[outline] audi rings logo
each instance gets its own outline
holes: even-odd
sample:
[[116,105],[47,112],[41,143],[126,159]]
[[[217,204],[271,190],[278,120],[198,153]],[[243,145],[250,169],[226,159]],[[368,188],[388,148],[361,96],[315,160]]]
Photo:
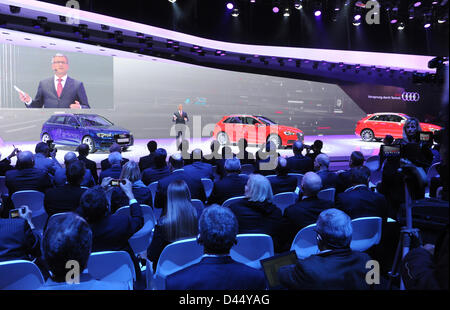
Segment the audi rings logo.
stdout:
[[403,92],[401,96],[401,97],[403,101],[414,102],[418,102],[420,98],[420,97],[419,93],[415,92]]

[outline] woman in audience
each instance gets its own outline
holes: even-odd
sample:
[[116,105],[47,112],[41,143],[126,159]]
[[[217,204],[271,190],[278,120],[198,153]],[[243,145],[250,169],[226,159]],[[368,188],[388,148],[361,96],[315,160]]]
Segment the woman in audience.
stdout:
[[[132,184],[132,190],[135,198],[139,203],[151,206],[152,204],[152,198],[150,190],[141,180],[141,173],[138,164],[130,159],[123,167],[121,172],[120,179],[128,179]],[[116,187],[112,193],[111,198],[111,211],[114,212],[121,207],[128,205],[128,199],[124,192],[122,191],[120,187]]]
[[280,247],[282,232],[282,215],[281,210],[272,203],[273,195],[271,185],[267,178],[258,174],[251,174],[245,188],[245,199],[232,204],[229,207],[233,212],[238,220],[239,233],[258,233],[267,234],[271,236],[274,243],[275,252],[279,252],[278,250]]
[[156,267],[160,256],[165,246],[179,239],[189,238],[197,236],[198,228],[198,217],[199,215],[196,209],[192,206],[190,192],[186,182],[182,180],[176,180],[169,185],[167,191],[167,213],[160,218],[155,226],[153,238],[151,243],[147,251],[147,257],[153,264],[153,270],[156,271]]

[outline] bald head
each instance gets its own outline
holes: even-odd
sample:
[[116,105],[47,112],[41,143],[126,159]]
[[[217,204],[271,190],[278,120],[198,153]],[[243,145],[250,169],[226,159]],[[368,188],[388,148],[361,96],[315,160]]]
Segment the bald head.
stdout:
[[315,160],[318,166],[320,166],[320,168],[328,168],[330,163],[329,157],[325,154],[319,154],[316,158]]
[[109,150],[111,154],[112,153],[115,152],[121,153],[122,149],[121,146],[115,143],[111,145]]
[[17,154],[17,162],[16,166],[18,169],[22,169],[31,168],[34,166],[34,155],[32,152],[28,151],[24,151]]
[[285,175],[289,173],[289,170],[287,166],[287,160],[283,157],[279,156],[281,157],[278,157],[277,173],[280,175]]
[[304,176],[302,180],[302,187],[303,191],[306,196],[316,196],[319,191],[321,190],[322,186],[322,182],[320,176],[313,172],[307,172]]
[[65,165],[68,165],[72,163],[77,160],[77,157],[75,153],[73,152],[69,152],[65,154],[64,159]]
[[293,153],[296,155],[301,154],[301,153],[303,150],[303,143],[301,141],[297,140],[298,141],[295,141],[292,147],[293,147]]
[[183,168],[184,163],[182,154],[180,153],[175,153],[173,154],[172,154],[169,160],[169,161],[171,165],[174,170],[177,169]]

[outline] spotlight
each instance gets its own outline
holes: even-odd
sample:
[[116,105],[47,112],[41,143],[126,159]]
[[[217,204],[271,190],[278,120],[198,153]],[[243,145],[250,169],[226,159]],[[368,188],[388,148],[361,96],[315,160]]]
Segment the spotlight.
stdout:
[[236,7],[235,10],[234,8],[231,14],[233,17],[238,17],[239,15],[239,11]]
[[255,3],[257,1],[255,0],[250,0],[251,3]]
[[314,14],[316,17],[320,17],[322,13],[320,10],[316,10],[314,13]]
[[295,10],[296,9],[298,10],[302,9],[303,6],[302,3],[304,1],[300,0],[295,0],[294,3]]
[[361,19],[361,15],[358,14],[354,16],[354,20],[357,21],[359,21]]
[[413,20],[415,17],[415,15],[414,8],[410,8],[409,11],[409,12],[408,16],[409,20]]
[[402,22],[400,22],[397,28],[399,30],[403,30],[405,28],[405,24]]
[[19,14],[21,10],[21,8],[16,6],[10,5],[9,8],[11,13],[14,14]]
[[424,15],[424,22],[423,26],[426,30],[427,29],[431,27],[431,19],[429,15]]
[[226,5],[226,6],[228,10],[232,10],[234,8],[234,4],[230,2],[229,1]]
[[174,3],[177,1],[175,0],[168,0],[169,2]]
[[278,13],[279,12],[279,8],[276,6],[274,6],[272,10],[274,13]]
[[431,23],[427,22],[424,24],[424,28],[427,29],[431,27]]
[[422,3],[420,1],[416,1],[414,4],[414,7],[419,7]]
[[290,16],[290,12],[289,8],[286,8],[284,12],[283,16],[288,17]]

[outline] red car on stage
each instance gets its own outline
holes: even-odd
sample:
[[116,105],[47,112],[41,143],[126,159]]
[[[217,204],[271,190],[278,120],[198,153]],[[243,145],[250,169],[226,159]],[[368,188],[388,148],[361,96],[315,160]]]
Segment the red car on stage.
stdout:
[[225,145],[229,143],[236,143],[242,138],[246,139],[249,144],[262,144],[272,140],[278,148],[290,146],[297,140],[303,141],[304,135],[301,130],[293,127],[279,125],[266,117],[258,115],[228,115],[230,116],[225,116],[217,123],[213,132],[213,138],[217,140],[221,145]]
[[[405,122],[409,117],[408,115],[400,113],[394,113],[385,112],[379,113],[370,114],[356,123],[355,134],[361,137],[365,141],[372,141],[375,139],[383,139],[387,135],[391,135],[396,139],[403,138],[403,127]],[[442,129],[442,127],[433,124],[425,123],[420,123],[421,130],[433,132]]]

